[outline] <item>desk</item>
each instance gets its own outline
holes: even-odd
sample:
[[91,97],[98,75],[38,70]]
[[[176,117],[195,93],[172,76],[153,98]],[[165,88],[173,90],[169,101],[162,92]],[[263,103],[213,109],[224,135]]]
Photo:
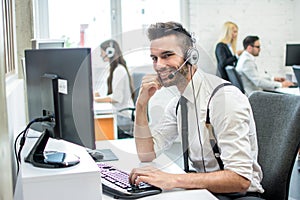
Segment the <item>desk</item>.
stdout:
[[300,91],[299,88],[278,88],[274,91],[281,93],[290,94],[296,95],[300,95]]
[[[133,169],[131,168],[139,167],[147,165],[152,165],[164,171],[177,174],[181,173],[185,173],[181,168],[165,155],[163,154],[157,158],[154,162],[148,163],[140,163],[137,156],[135,144],[133,139],[122,139],[120,140],[97,141],[96,144],[97,149],[105,149],[107,148],[112,150],[120,160],[116,161],[109,161],[108,163],[124,171],[129,172]],[[191,200],[195,199],[215,200],[217,199],[211,193],[206,190],[202,189],[196,190],[191,190],[175,189],[170,191],[164,191],[160,194],[143,198],[148,200],[152,199],[155,200],[159,199],[166,200],[170,199],[175,200],[187,199]],[[104,194],[103,193],[102,200],[112,200],[113,198]]]
[[[58,140],[50,138],[45,149],[50,150],[61,151],[74,154],[80,157],[80,163],[74,166],[65,168],[55,169],[39,168],[34,166],[29,163],[22,161],[21,168],[23,192],[23,200],[52,200],[56,199],[71,200],[80,200],[84,199],[95,200],[101,200],[101,180],[98,167],[83,147],[62,140]],[[22,153],[22,159],[26,156],[38,138],[27,138]],[[33,132],[35,136],[39,136],[41,134],[31,130],[29,134],[31,137]]]
[[94,115],[95,133],[95,137],[96,141],[101,140],[113,140],[118,138],[117,131],[117,123],[116,114],[113,112],[113,108],[111,103],[96,103],[95,101],[94,106]]

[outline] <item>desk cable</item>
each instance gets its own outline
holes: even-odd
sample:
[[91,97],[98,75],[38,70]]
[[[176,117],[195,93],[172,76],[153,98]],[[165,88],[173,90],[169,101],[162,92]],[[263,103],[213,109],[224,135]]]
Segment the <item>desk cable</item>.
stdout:
[[[21,152],[24,146],[28,132],[29,129],[32,124],[39,122],[53,121],[53,116],[46,116],[44,117],[40,117],[36,118],[29,122],[24,130],[19,133],[14,142],[14,152],[17,164],[17,175],[19,172],[19,166],[21,162]],[[19,145],[19,149],[17,153],[17,142],[20,137],[21,137]]]

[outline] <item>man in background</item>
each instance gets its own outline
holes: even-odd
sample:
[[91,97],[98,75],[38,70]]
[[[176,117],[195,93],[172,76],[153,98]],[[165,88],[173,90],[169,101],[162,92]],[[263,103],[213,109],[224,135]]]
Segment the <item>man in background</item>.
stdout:
[[276,89],[276,88],[293,86],[294,84],[291,82],[286,80],[282,77],[272,77],[267,74],[261,75],[258,70],[258,68],[255,62],[255,57],[259,55],[261,47],[259,37],[257,36],[247,36],[243,41],[244,51],[241,55],[238,61],[236,68],[240,75],[244,86],[245,91],[248,96],[255,90],[269,90],[271,91]]

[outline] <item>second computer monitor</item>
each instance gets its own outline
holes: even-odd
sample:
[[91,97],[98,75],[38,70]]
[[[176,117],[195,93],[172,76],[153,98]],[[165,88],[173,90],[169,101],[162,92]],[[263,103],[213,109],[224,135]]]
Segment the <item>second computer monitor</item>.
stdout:
[[285,62],[286,60],[285,65],[287,66],[300,65],[300,44],[287,44],[286,47],[286,55],[285,55],[286,57]]

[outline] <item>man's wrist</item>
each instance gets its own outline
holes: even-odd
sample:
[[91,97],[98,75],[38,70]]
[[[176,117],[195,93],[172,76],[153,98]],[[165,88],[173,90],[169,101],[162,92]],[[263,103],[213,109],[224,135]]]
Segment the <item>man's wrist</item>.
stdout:
[[134,137],[138,139],[150,139],[148,138],[152,139],[152,135],[148,125],[141,125],[135,124],[134,127]]

